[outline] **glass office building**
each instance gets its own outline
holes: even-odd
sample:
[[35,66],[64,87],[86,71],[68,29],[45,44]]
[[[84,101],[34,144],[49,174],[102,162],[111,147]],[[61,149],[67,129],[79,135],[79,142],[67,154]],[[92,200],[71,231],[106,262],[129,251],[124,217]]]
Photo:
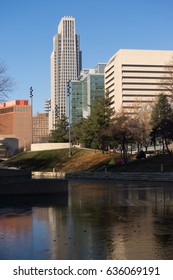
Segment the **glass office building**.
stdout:
[[[83,117],[85,118],[89,116],[91,112],[91,107],[94,100],[98,97],[104,96],[104,68],[106,64],[101,63],[103,64],[98,64],[94,69],[86,70],[81,71],[81,75],[78,80],[71,81],[70,88],[71,93],[70,104],[70,115],[71,123],[76,123],[80,121]],[[69,110],[67,110],[67,116],[69,116]],[[69,102],[69,100],[66,101]]]

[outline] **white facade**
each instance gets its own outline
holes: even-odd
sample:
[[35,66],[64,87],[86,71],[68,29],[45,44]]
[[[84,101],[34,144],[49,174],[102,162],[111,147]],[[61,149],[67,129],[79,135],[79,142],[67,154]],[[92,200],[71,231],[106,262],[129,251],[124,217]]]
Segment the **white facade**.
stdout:
[[173,51],[161,50],[130,50],[122,49],[117,52],[108,62],[105,68],[105,91],[109,92],[109,96],[112,96],[112,100],[113,102],[112,107],[117,111],[123,109],[126,113],[130,114],[134,114],[137,109],[143,107],[144,105],[151,104],[155,101],[156,97],[161,93],[170,94],[162,89],[160,85],[163,78],[166,73],[167,69],[166,68],[169,64],[173,57]]
[[62,115],[65,114],[65,103],[67,91],[67,82],[70,80],[75,80],[79,75],[81,68],[81,57],[80,44],[80,40],[79,36],[75,32],[75,19],[72,17],[63,17],[60,22],[58,29],[58,33],[54,36],[53,41],[53,51],[51,55],[51,110],[49,116],[50,116],[49,125],[49,129],[51,130],[55,128],[55,125],[58,120],[61,119]]

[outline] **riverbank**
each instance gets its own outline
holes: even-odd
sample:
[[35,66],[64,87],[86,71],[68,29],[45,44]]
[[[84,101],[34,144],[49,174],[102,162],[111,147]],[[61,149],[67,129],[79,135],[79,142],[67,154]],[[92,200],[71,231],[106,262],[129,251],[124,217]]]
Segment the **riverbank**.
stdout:
[[153,155],[144,159],[140,160],[136,160],[135,155],[128,155],[128,162],[126,165],[121,163],[120,153],[103,153],[97,150],[88,150],[76,148],[73,148],[72,155],[73,156],[69,157],[69,149],[59,150],[46,151],[34,152],[29,152],[31,151],[21,153],[1,163],[0,162],[0,166],[5,167],[14,167],[22,169],[20,170],[25,170],[43,172],[53,172],[54,169],[57,172],[63,173],[82,172],[105,172],[105,168],[109,172],[117,173],[118,172],[173,172],[173,155],[163,154]]
[[75,148],[70,158],[68,149],[59,151],[57,150],[52,151],[30,152],[22,153],[10,159],[3,163],[4,166],[15,167],[20,166],[21,170],[27,171],[32,173],[32,180],[37,178],[42,179],[50,178],[48,179],[91,179],[98,180],[100,179],[132,181],[148,181],[173,182],[173,155],[164,154],[154,155],[145,159],[140,160],[136,160],[134,155],[128,158],[130,159],[126,165],[119,162],[120,154],[116,153],[108,154],[102,154],[101,151],[77,149]]

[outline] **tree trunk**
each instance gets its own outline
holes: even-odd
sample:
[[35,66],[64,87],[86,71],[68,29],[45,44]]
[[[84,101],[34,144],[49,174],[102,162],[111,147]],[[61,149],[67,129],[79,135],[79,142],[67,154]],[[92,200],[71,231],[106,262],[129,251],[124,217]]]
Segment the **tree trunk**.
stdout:
[[166,149],[168,154],[171,154],[171,152],[168,146],[168,143],[166,137],[165,139],[165,143]]
[[162,136],[162,149],[164,155],[165,153],[165,147],[164,138]]

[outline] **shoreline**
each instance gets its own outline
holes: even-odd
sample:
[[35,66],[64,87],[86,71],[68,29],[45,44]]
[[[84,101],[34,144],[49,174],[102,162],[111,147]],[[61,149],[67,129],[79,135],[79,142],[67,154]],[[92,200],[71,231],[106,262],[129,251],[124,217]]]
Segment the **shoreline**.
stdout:
[[173,172],[70,172],[58,172],[54,171],[52,172],[32,172],[32,178],[39,179],[47,178],[72,179],[89,179],[100,180],[104,179],[108,180],[127,181],[138,181],[159,182],[173,182]]

